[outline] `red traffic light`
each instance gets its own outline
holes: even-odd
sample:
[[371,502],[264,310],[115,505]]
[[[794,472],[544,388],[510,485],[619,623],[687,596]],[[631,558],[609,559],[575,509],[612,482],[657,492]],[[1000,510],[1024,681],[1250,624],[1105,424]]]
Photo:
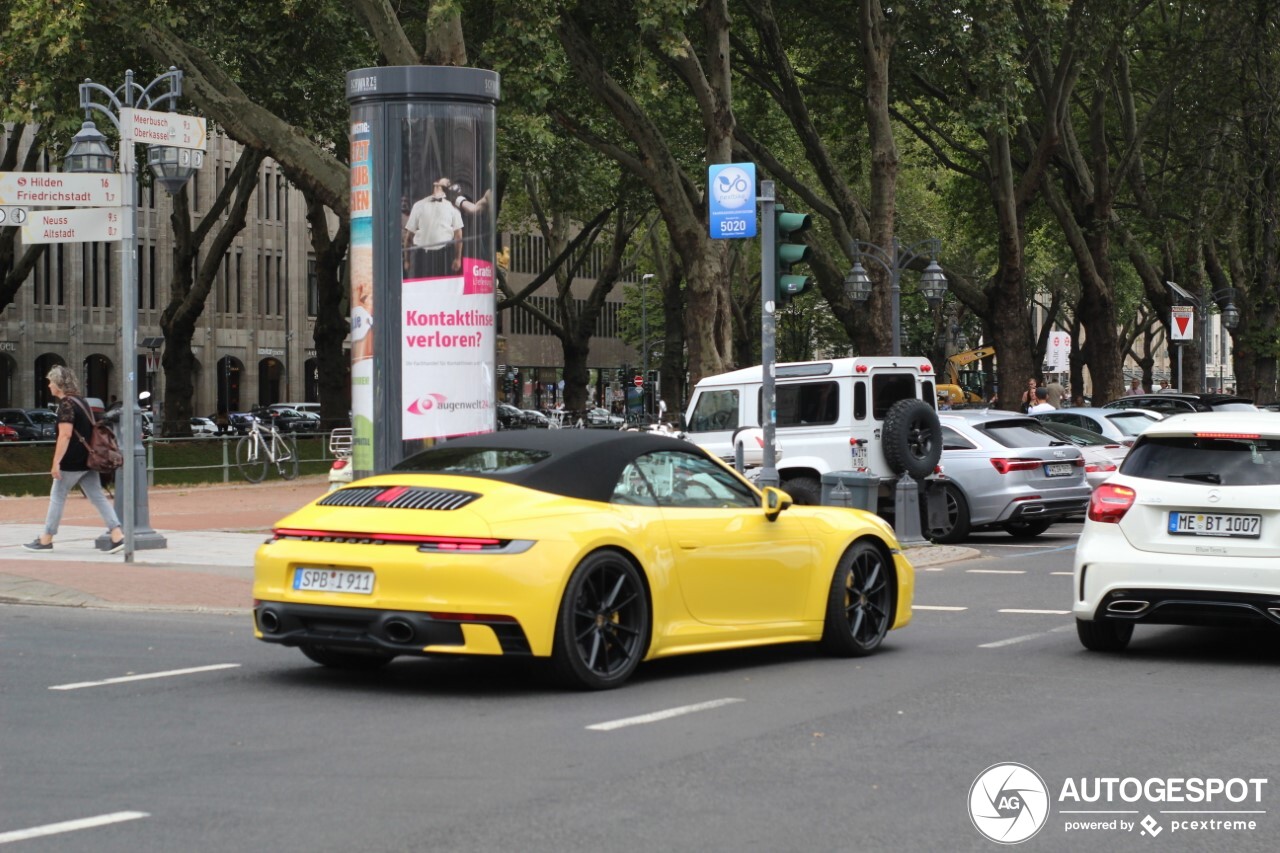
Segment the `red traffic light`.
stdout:
[[640,375],[636,375],[633,380],[635,387],[640,388],[644,386],[644,378]]

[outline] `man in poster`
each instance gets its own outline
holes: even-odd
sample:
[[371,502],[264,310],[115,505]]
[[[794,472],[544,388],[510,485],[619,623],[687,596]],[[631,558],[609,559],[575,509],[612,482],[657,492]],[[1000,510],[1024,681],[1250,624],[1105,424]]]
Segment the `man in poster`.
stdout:
[[432,194],[415,203],[404,226],[404,243],[406,250],[406,278],[429,278],[456,275],[462,270],[463,224],[460,209],[448,198],[449,178],[437,178],[432,187]]

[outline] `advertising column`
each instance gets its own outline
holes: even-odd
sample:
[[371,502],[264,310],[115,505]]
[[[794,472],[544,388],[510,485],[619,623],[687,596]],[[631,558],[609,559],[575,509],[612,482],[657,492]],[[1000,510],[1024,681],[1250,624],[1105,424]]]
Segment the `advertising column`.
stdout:
[[354,465],[356,476],[388,470],[399,461],[438,440],[495,430],[496,310],[495,266],[496,206],[495,120],[500,78],[492,72],[468,68],[415,66],[365,69],[348,72],[347,87],[351,109],[351,335]]

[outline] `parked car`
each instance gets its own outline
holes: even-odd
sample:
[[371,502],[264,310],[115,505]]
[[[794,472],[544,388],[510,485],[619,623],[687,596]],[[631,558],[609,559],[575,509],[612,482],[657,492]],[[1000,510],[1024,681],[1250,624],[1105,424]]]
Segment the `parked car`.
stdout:
[[526,428],[550,428],[550,419],[544,414],[536,410],[529,409],[521,410],[522,415],[522,419]]
[[0,410],[0,423],[14,430],[22,441],[52,440],[56,439],[56,414],[46,409],[5,408]]
[[[795,506],[781,489],[758,489],[712,456],[684,440],[650,434],[599,430],[501,431],[457,438],[410,456],[385,474],[357,481],[317,499],[279,522],[255,556],[254,633],[262,641],[295,647],[320,665],[351,669],[376,669],[398,656],[483,655],[543,659],[559,679],[577,688],[606,689],[623,685],[643,660],[720,649],[752,649],[764,643],[810,642],[841,658],[876,652],[888,632],[910,622],[914,572],[888,524],[871,513],[839,507]],[[673,548],[671,543],[691,540],[702,546]]]
[[1032,417],[996,410],[963,410],[939,413],[943,444],[940,482],[930,483],[930,488],[943,488],[947,508],[945,525],[928,531],[937,542],[951,543],[963,540],[973,529],[1000,528],[1017,538],[1037,537],[1054,523],[1086,511],[1091,491],[1085,477],[1085,460],[1079,448],[1053,433]]
[[18,432],[11,427],[0,423],[0,443],[7,442],[18,442],[20,439]]
[[1117,471],[1128,451],[1127,446],[1091,430],[1067,424],[1042,421],[1041,422],[1048,431],[1069,441],[1079,447],[1085,458],[1085,468],[1086,478],[1091,488],[1095,489]]
[[211,418],[195,417],[190,417],[191,430],[193,435],[216,435],[220,432],[217,425]]
[[320,431],[320,421],[319,416],[312,413],[306,413],[278,404],[267,407],[262,416],[280,432],[291,432],[296,433]]
[[1074,557],[1073,611],[1081,644],[1093,651],[1121,651],[1129,644],[1136,624],[1276,626],[1280,621],[1280,507],[1274,498],[1280,482],[1280,422],[1271,413],[1217,412],[1173,416],[1150,427],[1138,438],[1117,475],[1094,492]]
[[1194,412],[1226,411],[1243,412],[1259,411],[1251,399],[1234,395],[1220,394],[1204,394],[1173,392],[1160,392],[1148,394],[1126,396],[1102,405],[1103,409],[1128,408],[1149,409],[1166,415]]
[[1132,446],[1136,437],[1151,424],[1161,419],[1162,415],[1154,411],[1125,408],[1068,407],[1032,415],[1039,420],[1084,428],[1095,432],[1126,446]]
[[611,413],[606,408],[596,407],[587,411],[585,416],[586,426],[590,428],[607,428],[618,429],[625,425],[625,418]]
[[246,435],[256,419],[252,412],[232,412],[228,414],[229,422],[229,428],[241,436]]
[[496,408],[498,429],[520,429],[525,428],[526,424],[523,418],[523,412],[516,407],[505,403],[498,403]]

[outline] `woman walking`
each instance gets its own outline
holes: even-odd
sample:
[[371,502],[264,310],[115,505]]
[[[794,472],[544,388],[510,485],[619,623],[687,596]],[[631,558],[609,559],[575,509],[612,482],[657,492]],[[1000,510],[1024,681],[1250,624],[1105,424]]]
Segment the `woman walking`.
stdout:
[[54,366],[47,375],[49,392],[60,401],[57,408],[57,435],[51,470],[53,481],[44,532],[35,540],[22,546],[29,551],[48,551],[53,549],[53,539],[57,532],[69,492],[77,484],[100,514],[110,533],[112,543],[105,553],[118,553],[124,549],[124,538],[118,517],[102,489],[98,473],[89,470],[87,445],[93,427],[89,406],[80,396],[80,385],[75,373],[65,366]]

